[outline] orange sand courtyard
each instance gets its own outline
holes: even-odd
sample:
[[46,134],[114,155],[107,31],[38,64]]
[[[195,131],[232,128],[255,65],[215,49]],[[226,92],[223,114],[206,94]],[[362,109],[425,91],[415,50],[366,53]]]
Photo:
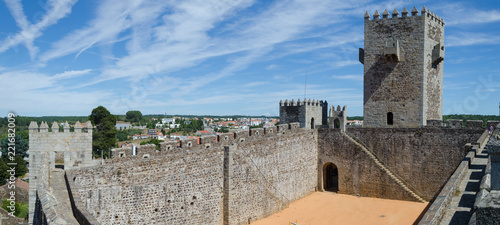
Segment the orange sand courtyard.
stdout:
[[315,192],[315,193],[291,203],[287,209],[263,219],[256,221],[250,225],[291,225],[294,223],[300,225],[333,225],[337,224],[344,225],[354,225],[358,224],[369,225],[388,225],[392,224],[397,225],[413,224],[426,207],[428,203],[423,203],[373,198],[363,197],[359,197],[348,195],[338,194],[331,192]]

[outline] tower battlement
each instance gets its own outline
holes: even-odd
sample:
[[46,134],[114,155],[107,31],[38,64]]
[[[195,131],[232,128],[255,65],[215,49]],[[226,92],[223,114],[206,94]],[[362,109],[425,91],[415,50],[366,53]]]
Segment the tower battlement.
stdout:
[[327,101],[321,100],[307,100],[305,99],[301,101],[299,98],[296,102],[293,98],[291,101],[287,100],[286,99],[283,103],[282,99],[279,104],[280,118],[280,123],[284,123],[289,124],[294,122],[298,122],[302,128],[313,129],[318,126],[327,125],[327,113],[328,105]]
[[[424,5],[421,10],[421,14],[419,16],[419,12],[416,7],[413,8],[410,15],[409,11],[405,8],[401,11],[401,16],[397,9],[395,8],[392,13],[389,13],[387,9],[382,13],[382,19],[380,14],[377,9],[371,18],[370,14],[366,11],[364,18],[365,18],[365,23],[374,22],[372,23],[384,21],[392,22],[396,22],[403,19],[418,20],[426,19],[434,21],[442,26],[446,25],[445,24],[443,19],[427,9]],[[392,17],[389,16],[392,15]]]
[[375,11],[372,18],[368,12],[365,13],[364,36],[364,47],[359,50],[359,60],[364,66],[364,127],[425,127],[428,120],[442,120],[443,84],[444,38],[444,20],[424,7],[419,11],[414,7],[410,13],[405,7],[400,14],[396,8],[390,13],[386,9],[382,14],[382,19],[379,12]]

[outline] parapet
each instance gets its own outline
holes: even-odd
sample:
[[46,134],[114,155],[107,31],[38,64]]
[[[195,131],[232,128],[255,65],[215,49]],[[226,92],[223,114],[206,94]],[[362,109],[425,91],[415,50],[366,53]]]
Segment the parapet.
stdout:
[[[39,127],[36,121],[31,121],[29,128],[30,133],[46,133],[49,131],[49,127],[47,123],[43,121],[41,123]],[[78,120],[75,124],[74,129],[75,127],[74,132],[77,133],[81,133],[83,132],[88,133],[92,133],[93,126],[92,125],[90,121],[87,121],[84,127]],[[53,122],[52,126],[51,127],[52,133],[59,133],[59,125],[57,122]],[[63,126],[63,132],[66,133],[70,132],[70,127],[68,123],[69,122],[65,122]]]
[[289,132],[289,125],[287,124],[280,124],[276,126],[277,128],[277,133],[280,134],[285,134]]
[[180,147],[183,148],[190,148],[196,145],[197,145],[197,138],[189,138],[181,140],[180,141]]
[[401,17],[399,17],[399,13],[396,8],[392,13],[392,17],[390,19],[390,14],[387,10],[387,9],[383,12],[382,16],[382,20],[380,17],[380,14],[377,9],[373,15],[373,20],[371,19],[370,15],[367,10],[364,16],[365,20],[365,23],[373,21],[373,22],[388,20],[408,19],[415,18],[420,18],[424,16],[429,19],[434,20],[440,24],[440,25],[444,26],[445,24],[442,18],[436,15],[432,12],[428,10],[427,10],[424,5],[421,10],[421,14],[419,15],[418,16],[419,11],[414,7],[411,12],[411,17],[409,16],[409,12],[405,7],[401,13]]
[[339,104],[335,110],[335,107],[332,105],[330,108],[330,117],[340,117],[344,116],[346,110],[346,106],[345,104],[341,110],[341,108]]
[[292,124],[291,122],[289,128],[292,132],[300,128],[300,123],[298,122],[293,122]]
[[277,127],[275,126],[271,126],[273,127],[266,127],[264,128],[264,132],[266,136],[272,136],[277,134]]
[[467,120],[466,123],[466,127],[470,128],[483,129],[484,129],[483,125],[483,121],[481,120]]
[[427,127],[443,127],[443,121],[441,120],[427,120]]
[[256,129],[251,129],[250,131],[250,135],[252,138],[253,140],[257,135],[257,137],[259,136],[263,136],[264,134],[264,129],[262,128],[254,128]]
[[488,127],[493,126],[495,129],[500,123],[500,121],[494,121],[491,120],[487,121],[487,128],[490,128]]
[[208,135],[200,137],[199,144],[197,138],[189,138],[178,141],[161,142],[159,145],[159,150],[156,149],[155,145],[151,144],[139,146],[136,147],[136,154],[132,156],[132,149],[129,147],[112,149],[111,161],[118,161],[130,159],[151,158],[149,157],[160,155],[173,153],[179,151],[190,151],[204,149],[211,149],[238,143],[257,141],[272,137],[290,134],[305,131],[307,130],[299,127],[299,122],[287,124],[281,124],[274,127],[259,128],[255,128],[248,130],[242,130],[231,133],[227,133],[215,135]]
[[248,139],[249,135],[249,131],[248,131],[242,130],[244,131],[238,131],[234,132],[234,138],[236,141],[236,143],[240,143],[244,142]]
[[310,100],[312,99],[307,100],[305,99],[301,101],[299,98],[296,102],[293,98],[291,101],[285,100],[284,103],[281,99],[280,102],[280,106],[285,106],[283,107],[290,106],[317,106],[322,107],[325,105],[326,101],[322,100],[314,100],[316,99]]
[[[461,128],[480,129],[484,129],[483,122],[484,121],[478,120],[467,120],[465,124],[466,124],[464,128],[463,124],[463,120],[455,119],[450,119],[445,122],[444,124],[442,120],[427,120],[427,125],[424,127],[444,128]],[[491,124],[499,124],[500,122],[500,121],[491,121]]]
[[227,145],[233,142],[234,138],[234,133],[222,133],[224,134],[220,134],[216,137],[218,138],[217,141],[222,145]]

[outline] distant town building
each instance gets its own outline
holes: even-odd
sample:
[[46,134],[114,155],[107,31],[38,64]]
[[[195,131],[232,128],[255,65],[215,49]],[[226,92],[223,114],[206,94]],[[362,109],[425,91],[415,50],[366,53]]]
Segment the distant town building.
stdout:
[[117,122],[117,124],[115,126],[116,129],[120,130],[120,128],[123,129],[128,129],[132,126],[130,125],[132,124],[128,123]]
[[211,135],[211,132],[206,130],[200,130],[202,131],[198,131],[197,130],[196,135]]

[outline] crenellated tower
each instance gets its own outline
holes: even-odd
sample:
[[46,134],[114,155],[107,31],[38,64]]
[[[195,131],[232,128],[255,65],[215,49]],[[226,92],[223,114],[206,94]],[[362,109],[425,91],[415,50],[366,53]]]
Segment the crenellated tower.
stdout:
[[360,49],[360,62],[364,64],[364,127],[418,127],[425,126],[427,120],[442,120],[443,88],[444,33],[444,20],[428,10],[423,6],[420,16],[418,10],[414,7],[410,14],[406,8],[400,14],[396,9],[390,14],[386,9],[383,13],[381,19],[379,12],[375,12],[372,19],[367,11],[365,15],[364,36],[364,49]]
[[295,122],[299,122],[300,126],[309,129],[313,129],[319,126],[323,125],[327,125],[328,109],[328,105],[327,101],[319,100],[312,100],[310,99],[301,101],[299,98],[296,102],[293,98],[291,101],[285,100],[284,103],[281,99],[279,108],[280,114],[280,124],[289,124]]
[[346,105],[345,104],[341,110],[341,108],[339,104],[336,109],[336,111],[334,106],[331,106],[330,110],[329,123],[329,127],[332,128],[340,128],[343,133],[346,129],[347,119]]
[[70,132],[70,127],[67,121],[63,125],[63,132],[59,132],[59,124],[56,122],[52,123],[51,132],[47,123],[42,121],[39,127],[37,122],[32,121],[29,126],[29,155],[30,171],[29,194],[29,221],[33,223],[35,208],[37,188],[40,185],[48,186],[49,183],[50,171],[58,167],[65,169],[70,169],[76,167],[90,166],[93,165],[92,158],[92,134],[93,126],[89,120],[84,125],[77,121],[74,127],[74,132]]

